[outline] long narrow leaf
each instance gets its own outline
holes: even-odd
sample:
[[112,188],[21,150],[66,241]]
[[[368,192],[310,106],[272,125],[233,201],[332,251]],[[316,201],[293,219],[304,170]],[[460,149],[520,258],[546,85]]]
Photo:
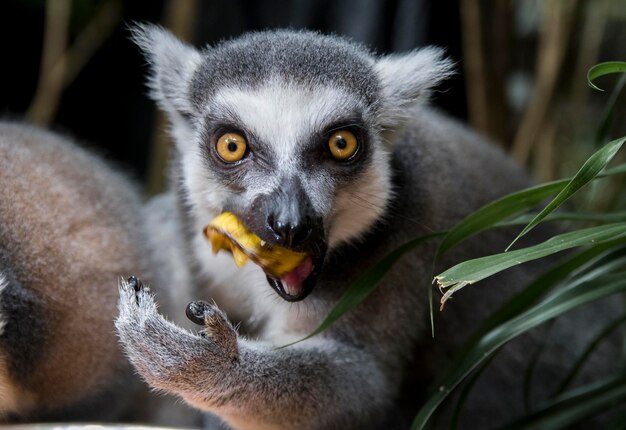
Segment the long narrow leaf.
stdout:
[[499,348],[512,339],[543,323],[575,308],[616,293],[626,291],[626,273],[620,273],[615,275],[602,277],[579,285],[573,289],[563,293],[557,301],[551,300],[548,304],[542,301],[517,317],[493,329],[480,339],[462,356],[460,361],[446,372],[434,393],[428,398],[419,411],[412,424],[411,429],[423,429],[432,415],[441,403],[464,378]]
[[560,261],[538,277],[525,288],[512,297],[486,320],[468,343],[472,344],[497,326],[517,316],[522,312],[526,310],[554,287],[562,283],[572,281],[572,277],[576,277],[576,284],[581,277],[580,273],[589,269],[589,265],[595,264],[597,260],[605,257],[610,250],[626,243],[626,236],[616,240],[612,240],[595,245],[569,256],[565,260]]
[[572,196],[585,185],[596,177],[608,164],[626,141],[626,137],[624,137],[610,142],[592,155],[587,160],[576,174],[571,180],[559,193],[518,235],[507,248],[507,251],[518,240],[526,234],[542,221],[545,217],[556,209]]
[[[562,212],[560,211],[549,214],[542,222],[574,221],[581,222],[598,222],[607,223],[626,222],[626,211],[604,212]],[[521,215],[512,219],[498,223],[494,226],[499,228],[516,226],[528,224],[532,219],[536,217],[536,214],[527,214],[525,215]]]
[[[604,255],[599,259],[581,271],[578,270],[574,272],[564,287],[560,288],[559,290],[546,295],[545,300],[549,301],[554,299],[569,289],[576,287],[578,284],[586,282],[602,276],[609,275],[623,269],[626,265],[626,255],[624,255],[624,247],[614,249]],[[626,235],[617,240],[620,241],[626,239]],[[603,244],[614,243],[617,241],[608,241]]]
[[609,324],[591,341],[560,383],[553,396],[555,397],[561,395],[577,375],[589,357],[604,340],[618,328],[626,323],[626,313]]
[[602,178],[612,176],[614,175],[626,173],[626,163],[622,163],[612,168],[607,169],[599,175],[598,174],[597,178]]
[[535,186],[509,194],[494,201],[484,206],[471,214],[461,221],[449,231],[440,244],[438,251],[439,256],[460,242],[485,230],[510,217],[524,212],[537,205],[547,198],[559,192],[569,181],[568,179],[563,179]]
[[441,308],[455,292],[466,286],[474,283],[514,266],[540,258],[578,246],[600,242],[617,238],[626,235],[626,223],[611,224],[588,228],[562,234],[553,237],[537,245],[522,249],[488,256],[466,261],[447,270],[434,278],[441,290],[448,288],[441,300]]
[[458,396],[457,402],[453,411],[451,419],[450,430],[456,430],[458,427],[465,402],[469,396],[476,382],[478,381],[484,370],[486,370],[491,362],[498,354],[494,353],[474,371],[469,380],[467,380]]
[[606,103],[599,126],[596,132],[595,139],[596,144],[599,144],[607,139],[609,128],[612,122],[614,110],[618,97],[626,85],[626,72],[620,78],[614,88],[609,99]]
[[555,320],[552,320],[546,323],[547,330],[539,341],[539,342],[525,369],[522,386],[523,400],[524,409],[527,414],[532,410],[532,404],[531,393],[533,376],[537,365],[542,355],[548,344],[550,333],[554,324]]
[[623,402],[626,397],[626,373],[619,373],[608,378],[574,390],[570,395],[563,397],[552,403],[546,405],[537,411],[522,418],[504,427],[503,430],[538,429],[548,429],[553,430],[562,429],[578,423],[582,420],[593,416]]
[[364,300],[375,288],[378,283],[388,272],[397,261],[406,253],[420,245],[430,240],[443,235],[445,233],[433,233],[411,240],[385,256],[380,262],[373,266],[364,273],[354,282],[350,286],[341,297],[323,321],[312,333],[301,339],[283,346],[281,348],[293,345],[308,339],[322,332],[346,313],[351,310]]
[[[572,178],[563,179],[527,188],[502,197],[482,207],[459,222],[444,236],[437,253],[438,257],[457,244],[511,217],[522,213],[534,207],[547,198],[557,193],[565,187]],[[626,162],[612,168],[607,169],[596,177],[596,179],[626,173]]]
[[600,63],[592,67],[588,71],[587,76],[588,84],[593,88],[600,91],[604,91],[593,83],[593,81],[599,77],[610,74],[618,73],[622,73],[626,72],[626,62],[616,61],[611,62],[606,62]]
[[[534,281],[521,291],[513,296],[484,322],[476,333],[471,337],[466,346],[457,356],[464,357],[476,343],[490,331],[499,325],[518,316],[522,312],[526,310],[551,288],[563,282],[571,281],[573,276],[577,280],[584,277],[579,274],[588,270],[602,260],[614,253],[607,253],[607,251],[626,243],[626,237],[602,243],[591,247],[569,257],[555,265],[541,275]],[[474,371],[471,378],[465,383],[458,397],[452,416],[450,428],[453,430],[457,427],[464,404],[479,376],[491,360],[496,356],[497,352],[490,355],[488,360],[482,363],[479,369]],[[599,275],[595,270],[593,275]],[[577,286],[577,282],[572,282]]]

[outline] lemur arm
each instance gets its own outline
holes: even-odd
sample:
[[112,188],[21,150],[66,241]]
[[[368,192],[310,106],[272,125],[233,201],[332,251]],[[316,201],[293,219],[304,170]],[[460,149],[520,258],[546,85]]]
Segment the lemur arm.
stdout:
[[128,357],[142,377],[154,388],[179,395],[192,405],[217,414],[237,428],[330,428],[369,427],[384,408],[390,397],[386,389],[385,377],[370,356],[359,350],[329,339],[315,340],[283,349],[276,349],[269,345],[239,337],[222,312],[212,305],[196,302],[193,313],[204,320],[204,328],[198,336],[179,327],[164,319],[158,312],[151,292],[138,281],[120,282],[120,314],[116,322],[119,337]]

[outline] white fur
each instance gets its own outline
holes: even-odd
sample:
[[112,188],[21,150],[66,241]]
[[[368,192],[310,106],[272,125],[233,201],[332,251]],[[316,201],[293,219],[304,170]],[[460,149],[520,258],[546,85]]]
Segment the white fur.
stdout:
[[[293,174],[303,168],[298,152],[298,144],[341,118],[347,118],[355,108],[365,109],[359,100],[342,89],[329,87],[311,89],[275,79],[254,90],[231,88],[220,91],[211,105],[218,107],[228,107],[236,113],[243,124],[264,142],[271,144],[276,158],[277,171],[270,177],[264,176],[263,186],[250,189],[245,199],[252,201],[256,195],[269,193],[279,186],[278,179]],[[372,164],[356,182],[343,189],[336,190],[334,202],[320,190],[330,178],[324,176],[306,177],[302,183],[317,213],[332,214],[326,222],[329,229],[329,243],[331,247],[354,238],[366,231],[382,214],[390,195],[390,177],[387,154],[374,142],[370,142],[374,155]]]
[[226,88],[217,93],[212,104],[234,110],[244,125],[251,130],[263,141],[271,144],[276,159],[274,160],[282,172],[289,173],[298,169],[299,158],[295,156],[298,146],[313,133],[320,131],[330,124],[341,118],[342,114],[349,115],[359,103],[352,95],[339,88],[327,87],[307,88],[276,78],[255,89]]
[[146,54],[148,61],[154,65],[148,82],[152,97],[160,103],[161,107],[174,117],[180,117],[180,113],[191,113],[187,96],[189,83],[194,72],[201,63],[202,56],[196,49],[184,43],[163,28],[151,25],[149,26],[138,26],[131,29],[134,41]]
[[382,106],[383,104],[381,123],[386,128],[401,126],[403,122],[411,117],[410,111],[413,106],[427,102],[432,89],[453,74],[454,63],[449,59],[444,57],[444,52],[441,48],[428,47],[401,54],[393,54],[380,58],[375,64],[375,69],[382,83]]
[[[333,192],[328,191],[330,179],[325,173],[302,175],[303,167],[298,145],[339,119],[350,116],[356,108],[365,110],[360,101],[341,89],[329,87],[309,89],[275,79],[255,89],[226,88],[218,92],[206,108],[212,115],[221,115],[225,112],[233,112],[242,125],[266,145],[271,145],[277,168],[270,176],[255,177],[251,173],[246,180],[256,185],[247,189],[244,200],[252,202],[257,195],[270,193],[280,185],[280,178],[296,174],[302,181],[304,189],[317,212],[325,215],[330,248],[355,238],[367,231],[383,214],[390,195],[390,176],[387,153],[380,142],[371,142],[373,155],[372,162],[355,182]],[[221,211],[229,192],[207,168],[198,148],[202,144],[200,134],[190,139],[185,122],[173,122],[173,133],[182,151],[185,186],[189,192],[187,197],[197,220],[193,230],[198,232],[192,240],[192,248],[203,273],[213,283],[208,292],[232,316],[254,316],[253,324],[264,325],[266,337],[280,343],[304,334],[290,332],[284,324],[288,312],[297,312],[299,318],[313,312],[304,304],[289,304],[278,298],[268,286],[262,270],[250,263],[238,270],[229,254],[213,255],[210,245],[200,232]]]
[[387,205],[392,196],[391,188],[391,175],[387,152],[383,149],[379,149],[374,155],[372,165],[361,175],[357,181],[346,188],[337,191],[332,213],[328,241],[331,248],[354,239],[367,232],[372,225],[384,216]]

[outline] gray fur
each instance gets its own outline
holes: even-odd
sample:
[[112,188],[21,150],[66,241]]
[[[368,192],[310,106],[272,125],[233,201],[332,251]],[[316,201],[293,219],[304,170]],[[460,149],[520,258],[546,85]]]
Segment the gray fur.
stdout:
[[[151,94],[170,116],[176,147],[172,176],[175,190],[143,205],[128,180],[63,137],[26,126],[0,123],[0,284],[5,285],[0,294],[0,415],[3,421],[84,419],[149,419],[142,408],[155,402],[134,384],[130,368],[116,347],[112,321],[118,293],[116,328],[123,350],[139,375],[155,390],[178,396],[196,408],[216,414],[234,428],[406,428],[436,378],[482,320],[536,272],[536,266],[516,268],[459,294],[437,318],[437,339],[430,338],[427,301],[435,243],[426,244],[402,258],[370,297],[321,335],[291,347],[276,349],[313,331],[351,283],[370,266],[410,238],[447,229],[468,213],[500,195],[530,184],[523,171],[498,150],[467,129],[424,105],[433,86],[450,74],[450,64],[438,50],[428,49],[390,57],[378,57],[344,39],[307,32],[280,31],[256,33],[200,51],[178,41],[163,29],[146,25],[133,32],[152,65]],[[329,248],[314,290],[303,301],[287,303],[271,290],[262,271],[251,263],[237,271],[229,255],[212,255],[201,229],[224,209],[235,210],[261,236],[266,218],[258,214],[260,200],[290,207],[295,218],[303,201],[324,224],[315,232],[325,246],[304,248],[308,252]],[[524,336],[503,349],[477,384],[462,423],[465,428],[491,428],[521,412],[523,369],[546,330]],[[581,310],[577,324],[566,320],[555,325],[549,335],[554,339],[537,369],[536,399],[545,399],[564,367],[618,305],[600,302],[595,308]],[[213,151],[216,138],[230,126],[246,134],[254,157],[235,167],[216,164]],[[332,127],[355,127],[363,150],[351,163],[335,163],[323,149]],[[443,268],[463,259],[501,250],[511,237],[501,230],[466,242],[440,263]],[[194,414],[174,415],[165,397],[163,406],[149,412],[153,422],[188,425]],[[192,302],[191,318],[202,325],[198,333],[181,327],[182,304],[191,298],[211,298],[215,303]],[[606,368],[616,349],[610,343],[590,363],[594,370]],[[114,277],[134,273],[154,283],[154,292],[135,280],[121,280],[116,293]],[[446,428],[449,420],[444,413],[433,421],[436,428]]]
[[235,40],[227,41],[213,48],[205,49],[202,64],[195,74],[191,84],[192,102],[201,109],[206,102],[218,89],[231,86],[242,88],[253,88],[271,78],[280,77],[304,87],[313,88],[330,85],[346,88],[350,93],[359,95],[369,104],[374,103],[380,87],[371,67],[371,58],[363,47],[353,44],[348,44],[342,39],[317,33],[277,30],[263,32],[249,33]]
[[[154,70],[154,74],[150,77],[149,84],[152,96],[156,99],[162,101],[161,107],[172,115],[179,114],[186,116],[191,113],[188,101],[187,86],[191,75],[198,66],[199,56],[194,49],[186,45],[161,28],[152,26],[137,26],[132,29],[133,39],[146,54],[148,61],[154,64],[160,64],[164,66]],[[150,28],[150,38],[147,38],[144,30]],[[153,49],[156,45],[159,49]]]

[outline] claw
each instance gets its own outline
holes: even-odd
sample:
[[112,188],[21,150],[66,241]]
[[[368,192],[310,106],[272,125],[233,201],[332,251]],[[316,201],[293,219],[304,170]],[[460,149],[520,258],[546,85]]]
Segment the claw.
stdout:
[[143,287],[143,283],[134,276],[130,276],[127,280],[128,286],[134,289],[135,292],[139,292]]
[[205,321],[205,313],[207,308],[210,308],[210,306],[207,302],[201,301],[194,301],[189,303],[186,309],[186,317],[194,323],[200,325],[204,325]]

